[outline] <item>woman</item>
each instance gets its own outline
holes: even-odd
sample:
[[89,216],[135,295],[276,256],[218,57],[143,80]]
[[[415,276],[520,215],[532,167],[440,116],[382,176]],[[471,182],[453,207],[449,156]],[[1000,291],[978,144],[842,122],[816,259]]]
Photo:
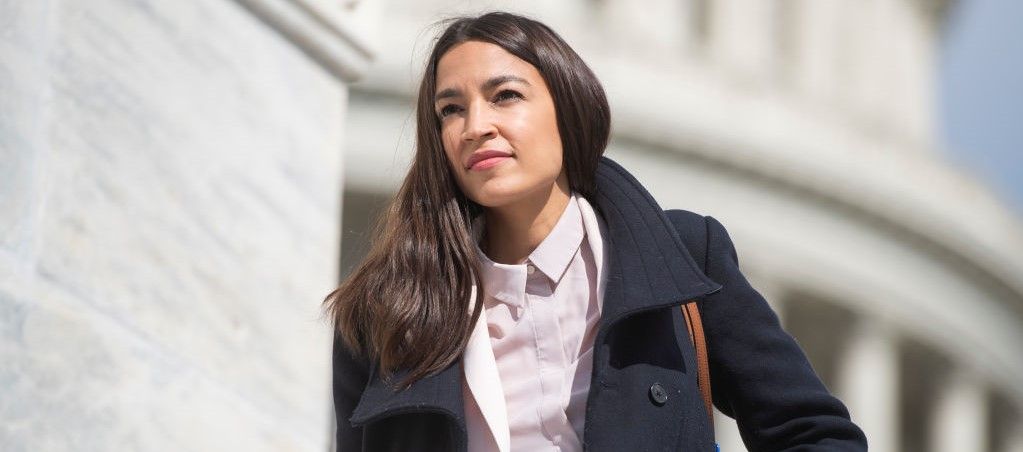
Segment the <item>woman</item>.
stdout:
[[415,158],[364,262],[325,302],[336,326],[333,381],[339,451],[451,450],[455,451],[568,450],[621,451],[659,450],[714,451],[712,424],[698,391],[696,358],[680,306],[690,300],[697,301],[706,333],[714,405],[736,419],[749,450],[865,451],[867,442],[841,402],[828,393],[793,340],[780,327],[776,316],[739,271],[735,251],[724,227],[714,218],[680,210],[665,212],[629,173],[602,155],[609,138],[610,116],[603,89],[589,68],[563,40],[542,23],[504,12],[452,20],[434,45],[419,89]]

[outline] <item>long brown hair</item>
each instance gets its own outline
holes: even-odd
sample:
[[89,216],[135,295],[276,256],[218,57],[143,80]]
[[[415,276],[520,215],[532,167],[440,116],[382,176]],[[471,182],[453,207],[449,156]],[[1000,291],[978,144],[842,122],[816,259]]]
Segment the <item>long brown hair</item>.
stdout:
[[482,207],[466,197],[457,186],[446,157],[440,135],[440,122],[434,111],[437,62],[454,45],[472,40],[495,44],[537,68],[549,88],[554,104],[566,171],[571,189],[592,200],[595,193],[595,171],[610,134],[610,113],[603,88],[589,67],[552,29],[537,21],[510,13],[494,12],[478,16],[450,19],[429,56],[418,93],[416,147],[411,167],[389,208],[384,213],[367,256],[346,281],[326,297],[324,304],[344,345],[357,354],[366,354],[378,362],[380,374],[386,379],[399,370],[406,375],[399,385],[406,387],[447,367],[461,356],[482,310],[482,289],[471,300],[473,283],[479,281],[479,264],[471,232],[471,221],[482,212]]

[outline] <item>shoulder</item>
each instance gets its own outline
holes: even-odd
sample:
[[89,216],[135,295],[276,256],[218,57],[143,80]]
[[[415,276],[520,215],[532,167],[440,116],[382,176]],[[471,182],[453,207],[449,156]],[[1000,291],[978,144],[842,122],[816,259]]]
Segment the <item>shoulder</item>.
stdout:
[[706,217],[698,213],[681,209],[671,209],[663,211],[680,235],[684,232],[697,232],[706,230]]
[[707,217],[703,215],[690,211],[681,209],[664,210],[665,215],[674,228],[682,242],[696,262],[700,264],[702,270],[707,250]]
[[698,238],[704,242],[711,240],[725,240],[730,244],[731,241],[726,228],[721,222],[712,216],[708,215],[704,215],[690,211],[681,209],[671,209],[663,211],[683,240],[689,238]]
[[729,235],[724,225],[712,216],[681,209],[664,210],[665,215],[673,226],[688,251],[704,272],[708,272],[707,264],[712,261],[716,262],[726,259],[737,262],[737,255]]

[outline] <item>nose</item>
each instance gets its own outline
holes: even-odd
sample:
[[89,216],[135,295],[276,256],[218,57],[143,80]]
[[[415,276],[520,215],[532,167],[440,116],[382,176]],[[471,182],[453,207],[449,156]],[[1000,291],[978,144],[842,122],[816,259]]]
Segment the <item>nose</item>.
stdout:
[[481,105],[470,107],[467,113],[462,134],[463,141],[472,142],[484,141],[496,136],[496,128],[487,108]]

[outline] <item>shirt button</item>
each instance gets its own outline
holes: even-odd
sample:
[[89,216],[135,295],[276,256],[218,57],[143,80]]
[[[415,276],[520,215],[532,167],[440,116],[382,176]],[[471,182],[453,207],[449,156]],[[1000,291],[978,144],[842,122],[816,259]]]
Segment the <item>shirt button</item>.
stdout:
[[531,275],[534,274],[536,269],[534,265],[532,264],[527,264],[527,274]]

